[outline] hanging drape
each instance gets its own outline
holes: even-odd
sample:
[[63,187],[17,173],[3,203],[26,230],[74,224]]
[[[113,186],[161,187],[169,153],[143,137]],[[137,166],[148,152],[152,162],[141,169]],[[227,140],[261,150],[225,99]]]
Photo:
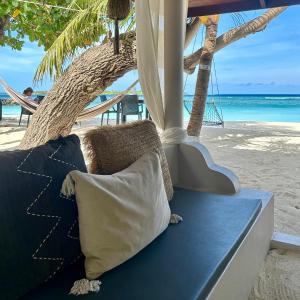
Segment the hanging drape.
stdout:
[[164,58],[163,45],[164,34],[163,27],[163,0],[143,0],[135,2],[136,8],[136,24],[137,46],[137,61],[140,83],[144,96],[145,102],[152,118],[157,127],[163,131],[165,127],[164,120],[163,89],[163,56]]
[[[155,124],[162,133],[162,141],[168,143],[178,143],[182,141],[186,135],[181,128],[169,128],[165,133],[165,118],[164,95],[164,0],[144,0],[135,2],[136,8],[136,24],[137,46],[137,61],[139,77],[141,86],[144,96],[145,102]],[[185,20],[177,20],[185,23],[187,14],[186,14],[181,17]],[[187,12],[188,0],[181,0],[185,2]],[[176,5],[176,0],[173,4]]]

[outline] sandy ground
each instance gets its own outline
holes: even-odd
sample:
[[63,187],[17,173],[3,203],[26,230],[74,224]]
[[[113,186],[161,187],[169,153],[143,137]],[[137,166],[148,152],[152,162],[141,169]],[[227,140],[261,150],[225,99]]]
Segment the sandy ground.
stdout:
[[[224,129],[207,127],[203,129],[201,139],[202,143],[207,146],[216,162],[229,168],[237,174],[243,187],[257,188],[275,192],[275,230],[300,236],[300,123],[269,123],[247,122],[227,122]],[[271,250],[251,293],[250,300],[273,300],[300,299],[300,254],[281,250]],[[18,127],[15,121],[6,119],[0,123],[0,150],[12,150],[17,147],[25,131],[25,127]],[[81,127],[76,125],[72,131],[82,137],[85,131],[93,126],[92,123],[83,123]],[[234,299],[223,299],[227,300],[236,300]]]
[[[201,140],[209,149],[216,162],[228,167],[237,174],[243,187],[258,188],[274,192],[275,198],[275,230],[300,236],[300,123],[279,123],[229,122],[225,124],[225,129],[204,128]],[[267,257],[248,300],[300,300],[300,253],[277,250],[272,250]]]

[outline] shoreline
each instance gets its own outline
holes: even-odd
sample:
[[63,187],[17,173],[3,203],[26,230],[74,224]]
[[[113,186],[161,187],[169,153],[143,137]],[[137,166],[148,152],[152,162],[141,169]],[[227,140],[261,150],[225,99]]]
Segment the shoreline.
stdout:
[[[204,116],[205,120],[209,122],[219,122],[223,120],[227,122],[281,122],[296,123],[300,122],[300,94],[219,94],[221,95],[208,96],[207,100],[206,109]],[[192,108],[193,96],[185,94],[184,96],[183,111],[184,120],[189,121],[189,112]],[[11,105],[9,106],[3,106],[3,115],[13,117],[19,116],[20,110],[17,105]],[[101,102],[99,98],[95,98],[87,107],[92,107],[99,104]],[[139,99],[143,99],[141,95]],[[102,94],[109,94],[105,92]]]
[[[249,124],[255,123],[264,124],[268,124],[276,126],[284,126],[284,124],[300,124],[300,121],[270,121],[250,120],[226,120],[225,119],[224,124],[226,128],[226,125],[230,125],[232,123],[242,123],[246,125]],[[0,121],[0,127],[4,121],[14,122],[15,121],[19,119],[20,115],[18,114],[6,115],[8,114],[2,114],[2,121]],[[219,126],[203,126],[205,127],[222,128]],[[115,124],[115,119],[110,119],[110,123]],[[184,126],[186,127],[188,122],[185,118],[184,122]],[[94,120],[92,121],[99,120],[100,117],[99,117],[91,119]],[[89,121],[84,121],[82,122],[86,122],[90,123]]]

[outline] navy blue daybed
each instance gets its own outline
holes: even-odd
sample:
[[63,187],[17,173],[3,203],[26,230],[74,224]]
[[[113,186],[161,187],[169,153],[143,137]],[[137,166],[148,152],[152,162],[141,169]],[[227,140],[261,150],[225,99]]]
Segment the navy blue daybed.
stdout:
[[[92,293],[88,295],[78,297],[83,299],[126,300],[156,299],[158,300],[205,299],[229,262],[261,210],[262,204],[260,199],[245,199],[239,196],[225,196],[182,189],[178,187],[175,191],[174,198],[171,202],[171,210],[183,216],[184,220],[180,225],[170,227],[151,244],[130,260],[101,277],[102,285],[99,294]],[[82,260],[24,297],[23,300],[60,299],[69,299],[76,296],[68,295],[72,283],[76,280],[84,277],[83,261]]]

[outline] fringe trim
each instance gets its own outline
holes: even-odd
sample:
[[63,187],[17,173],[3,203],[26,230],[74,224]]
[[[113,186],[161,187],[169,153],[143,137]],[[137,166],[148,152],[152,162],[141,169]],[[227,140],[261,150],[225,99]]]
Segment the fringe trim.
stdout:
[[175,214],[171,214],[171,215],[170,219],[169,224],[177,224],[183,221],[183,218],[179,215]]
[[70,174],[71,173],[69,173],[64,180],[62,185],[61,192],[64,196],[68,197],[72,197],[70,196],[75,195],[75,184]]
[[101,281],[97,280],[89,280],[84,278],[84,279],[79,280],[75,281],[72,288],[71,289],[69,294],[76,295],[84,295],[90,293],[88,292],[93,292],[98,293],[100,289],[101,283],[102,285]]

